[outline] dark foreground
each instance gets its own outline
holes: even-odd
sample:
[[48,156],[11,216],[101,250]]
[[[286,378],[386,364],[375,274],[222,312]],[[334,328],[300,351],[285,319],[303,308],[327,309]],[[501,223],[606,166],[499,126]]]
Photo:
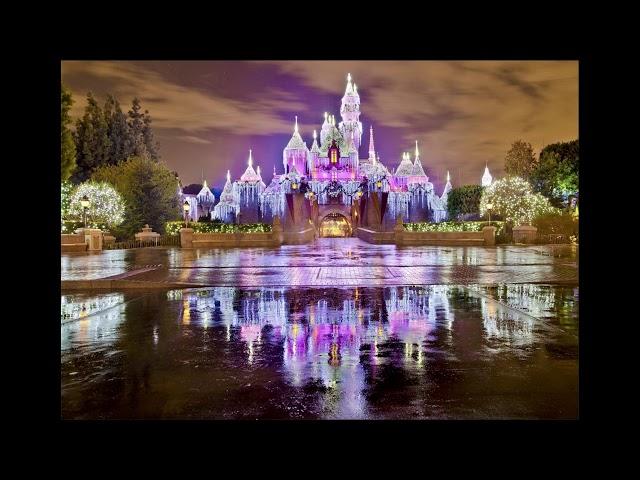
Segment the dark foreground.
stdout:
[[497,286],[454,285],[327,288],[258,287],[254,288],[215,287],[201,290],[67,295],[62,296],[61,361],[62,417],[66,419],[127,418],[253,419],[569,419],[578,417],[578,287],[523,284],[505,284]]

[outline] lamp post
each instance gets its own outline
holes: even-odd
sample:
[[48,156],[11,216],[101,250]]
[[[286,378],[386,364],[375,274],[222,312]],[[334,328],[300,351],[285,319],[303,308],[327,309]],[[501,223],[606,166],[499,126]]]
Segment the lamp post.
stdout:
[[183,207],[185,218],[185,228],[188,228],[188,216],[190,209],[190,205],[188,201],[186,199],[183,205],[183,206]]
[[493,206],[491,203],[488,203],[486,206],[488,211],[489,221],[489,226],[491,223],[491,210]]
[[81,205],[83,208],[83,218],[84,228],[88,227],[87,226],[87,211],[89,207],[90,203],[88,198],[87,195],[84,195],[81,200]]

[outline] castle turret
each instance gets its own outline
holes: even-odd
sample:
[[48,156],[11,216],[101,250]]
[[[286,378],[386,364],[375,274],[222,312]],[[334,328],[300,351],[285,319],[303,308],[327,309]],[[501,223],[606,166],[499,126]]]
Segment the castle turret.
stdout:
[[298,128],[297,117],[296,115],[295,120],[294,132],[289,142],[283,151],[283,162],[285,173],[289,171],[294,164],[298,171],[307,173],[307,162],[309,150],[305,143],[301,137]]
[[362,129],[362,124],[359,120],[360,112],[360,98],[357,90],[357,86],[351,82],[351,74],[347,75],[347,84],[340,111],[342,119],[338,126],[341,133],[344,138],[351,137],[357,151],[361,145]]
[[487,164],[486,164],[483,176],[482,177],[481,184],[483,187],[487,187],[491,185],[492,181],[492,177],[489,171],[488,166]]
[[372,125],[370,128],[369,153],[369,155],[368,159],[372,164],[375,163],[376,158],[374,142],[373,131]]
[[452,190],[452,185],[450,181],[450,175],[448,170],[447,173],[447,182],[443,190],[443,192],[441,196],[441,200],[446,207],[448,197],[448,193]]

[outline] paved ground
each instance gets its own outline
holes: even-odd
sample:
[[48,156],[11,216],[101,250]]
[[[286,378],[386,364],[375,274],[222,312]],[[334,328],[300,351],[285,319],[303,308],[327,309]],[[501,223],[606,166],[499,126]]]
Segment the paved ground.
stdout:
[[199,286],[316,286],[329,285],[344,286],[367,285],[375,286],[421,284],[559,283],[578,284],[578,256],[576,246],[500,246],[492,248],[478,247],[397,247],[393,245],[371,245],[356,239],[319,239],[313,245],[285,246],[275,249],[256,248],[234,249],[207,249],[185,250],[178,248],[153,248],[105,251],[97,254],[64,254],[61,261],[61,280],[123,279],[159,284],[166,283]]

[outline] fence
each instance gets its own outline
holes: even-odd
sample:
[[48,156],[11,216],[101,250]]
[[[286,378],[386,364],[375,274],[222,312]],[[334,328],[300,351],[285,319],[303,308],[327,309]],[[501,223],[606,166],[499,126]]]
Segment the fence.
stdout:
[[173,246],[180,247],[180,237],[175,235],[164,235],[155,240],[131,240],[119,242],[112,242],[103,244],[103,249],[107,250],[116,249],[122,249],[141,248],[159,246]]

